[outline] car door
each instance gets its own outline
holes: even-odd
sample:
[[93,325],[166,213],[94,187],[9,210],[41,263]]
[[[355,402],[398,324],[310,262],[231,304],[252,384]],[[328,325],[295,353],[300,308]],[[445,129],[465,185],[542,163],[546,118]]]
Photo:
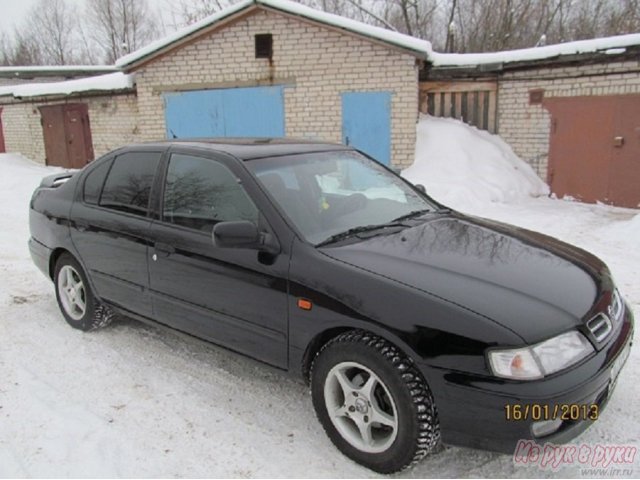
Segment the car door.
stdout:
[[99,297],[124,309],[145,316],[150,316],[152,311],[148,290],[148,251],[150,243],[149,230],[150,225],[149,206],[151,191],[163,151],[159,150],[123,151],[106,160],[100,160],[96,166],[88,172],[81,182],[80,191],[72,207],[71,239]]
[[163,194],[159,207],[159,218],[151,225],[151,235],[155,241],[149,252],[150,290],[152,298],[154,317],[162,323],[240,352],[282,368],[287,367],[287,276],[289,257],[286,251],[273,255],[251,249],[220,248],[213,245],[212,231],[215,224],[222,221],[247,220],[254,222],[263,230],[270,230],[267,220],[245,187],[244,180],[251,181],[240,162],[222,154],[173,150],[164,164]]

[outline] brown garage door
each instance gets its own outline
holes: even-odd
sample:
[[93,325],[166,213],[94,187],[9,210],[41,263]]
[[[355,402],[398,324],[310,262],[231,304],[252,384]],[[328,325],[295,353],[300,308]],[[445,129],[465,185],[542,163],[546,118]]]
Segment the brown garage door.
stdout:
[[640,95],[555,98],[545,99],[545,106],[552,114],[549,162],[549,183],[553,192],[560,196],[569,195],[583,201],[593,203],[597,201],[620,206],[635,208],[640,207]]
[[5,153],[6,151],[3,129],[2,118],[2,107],[0,107],[0,153]]
[[64,104],[62,105],[43,106],[39,108],[41,113],[46,157],[46,164],[71,168],[81,168],[94,158],[87,104]]

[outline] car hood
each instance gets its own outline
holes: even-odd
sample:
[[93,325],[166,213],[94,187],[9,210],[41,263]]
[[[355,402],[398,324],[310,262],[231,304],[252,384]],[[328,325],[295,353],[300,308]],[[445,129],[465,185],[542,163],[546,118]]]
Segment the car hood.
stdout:
[[[482,219],[451,213],[433,215],[420,224],[392,234],[382,235],[356,242],[323,249],[324,253],[336,259],[398,283],[467,308],[498,323],[517,334],[527,343],[534,343],[582,324],[582,319],[593,306],[608,272],[606,266],[594,256],[582,250],[541,234]],[[424,320],[428,322],[428,310]]]

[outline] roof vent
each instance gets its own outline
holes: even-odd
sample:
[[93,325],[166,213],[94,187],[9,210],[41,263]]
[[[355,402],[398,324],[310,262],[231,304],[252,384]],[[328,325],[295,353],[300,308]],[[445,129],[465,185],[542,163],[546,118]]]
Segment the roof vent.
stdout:
[[256,34],[255,37],[255,58],[264,58],[271,59],[273,54],[273,38],[272,34]]

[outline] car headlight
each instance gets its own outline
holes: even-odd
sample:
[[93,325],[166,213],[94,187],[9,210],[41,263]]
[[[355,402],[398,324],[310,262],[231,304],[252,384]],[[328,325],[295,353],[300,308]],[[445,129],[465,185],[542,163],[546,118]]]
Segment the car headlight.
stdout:
[[609,315],[612,320],[619,320],[623,313],[624,309],[624,303],[620,294],[616,288],[613,293],[612,300],[609,309]]
[[554,373],[573,365],[592,353],[594,349],[590,342],[579,331],[570,331],[535,345],[516,349],[492,350],[488,352],[488,358],[492,371],[496,376],[519,380],[535,380]]

